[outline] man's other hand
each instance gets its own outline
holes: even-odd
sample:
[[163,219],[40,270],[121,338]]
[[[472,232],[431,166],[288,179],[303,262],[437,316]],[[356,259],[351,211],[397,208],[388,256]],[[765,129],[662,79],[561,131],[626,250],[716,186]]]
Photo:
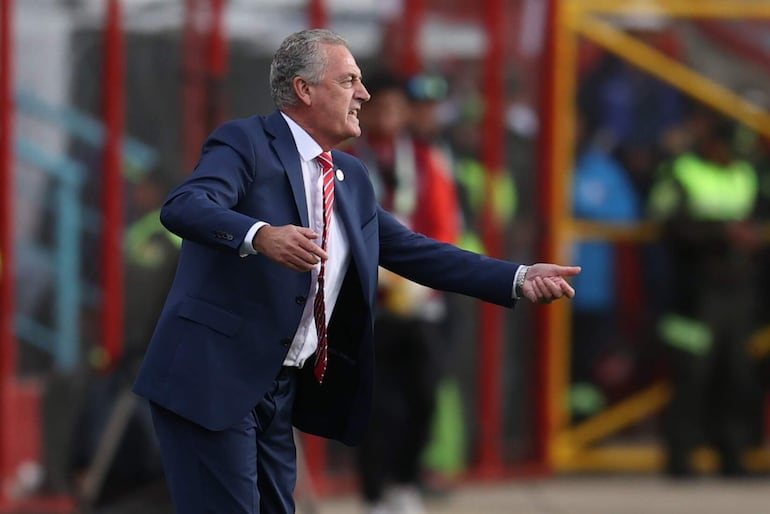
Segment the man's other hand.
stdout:
[[254,248],[258,253],[263,254],[276,262],[296,271],[306,272],[310,270],[320,262],[325,261],[328,257],[327,253],[315,242],[320,236],[312,230],[306,227],[288,225],[276,227],[267,225],[259,229],[252,242]]

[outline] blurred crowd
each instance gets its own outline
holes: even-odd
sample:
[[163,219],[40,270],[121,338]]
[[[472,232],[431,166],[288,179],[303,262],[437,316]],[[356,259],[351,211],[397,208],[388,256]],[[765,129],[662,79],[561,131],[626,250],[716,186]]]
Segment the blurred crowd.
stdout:
[[623,241],[585,240],[574,247],[575,262],[585,271],[575,279],[579,294],[573,303],[572,384],[570,403],[573,420],[578,422],[605,409],[630,392],[661,378],[670,379],[672,396],[661,418],[660,431],[666,452],[665,471],[671,477],[684,478],[698,475],[692,454],[697,447],[710,446],[718,451],[717,467],[724,476],[746,476],[745,451],[762,443],[766,351],[762,331],[769,321],[763,283],[769,266],[767,231],[770,175],[767,139],[709,105],[701,104],[621,59],[604,53],[586,64],[578,98],[578,120],[573,192],[574,218],[631,227],[653,221],[658,235],[651,241],[638,237]]

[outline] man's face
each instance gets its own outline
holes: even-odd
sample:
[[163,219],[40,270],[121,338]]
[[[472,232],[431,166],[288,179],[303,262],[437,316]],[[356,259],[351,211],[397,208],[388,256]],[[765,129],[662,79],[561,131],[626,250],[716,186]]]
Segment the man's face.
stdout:
[[313,129],[311,135],[325,148],[330,148],[351,137],[358,137],[361,133],[358,116],[363,103],[371,97],[361,81],[361,72],[349,50],[341,45],[325,45],[327,64],[322,79],[318,84],[310,86],[311,92],[310,110]]

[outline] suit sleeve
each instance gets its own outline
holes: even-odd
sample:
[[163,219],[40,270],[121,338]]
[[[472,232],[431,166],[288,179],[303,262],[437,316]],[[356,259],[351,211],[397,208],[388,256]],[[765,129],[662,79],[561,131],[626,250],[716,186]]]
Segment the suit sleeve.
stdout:
[[161,211],[161,222],[172,232],[183,238],[203,244],[237,252],[249,228],[258,220],[238,212],[238,206],[254,180],[256,163],[253,146],[243,127],[237,122],[228,122],[216,130],[204,144],[199,162],[191,176],[168,196]]
[[443,243],[414,232],[399,223],[391,214],[379,207],[378,212],[380,250],[379,264],[390,271],[413,281],[434,289],[455,292],[507,307],[512,307],[515,303],[512,297],[512,289],[513,279],[519,264],[509,262],[466,251],[447,243]]

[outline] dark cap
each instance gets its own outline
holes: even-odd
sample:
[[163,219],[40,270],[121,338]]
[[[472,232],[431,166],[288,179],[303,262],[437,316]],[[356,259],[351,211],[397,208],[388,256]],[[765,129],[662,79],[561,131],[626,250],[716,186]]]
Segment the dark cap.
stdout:
[[410,100],[417,101],[442,101],[447,97],[449,90],[448,82],[442,76],[434,74],[418,74],[409,78],[406,83],[406,93]]
[[402,91],[404,90],[404,81],[397,75],[387,70],[381,69],[364,75],[363,82],[369,93],[374,96],[383,91],[391,91],[395,90]]

